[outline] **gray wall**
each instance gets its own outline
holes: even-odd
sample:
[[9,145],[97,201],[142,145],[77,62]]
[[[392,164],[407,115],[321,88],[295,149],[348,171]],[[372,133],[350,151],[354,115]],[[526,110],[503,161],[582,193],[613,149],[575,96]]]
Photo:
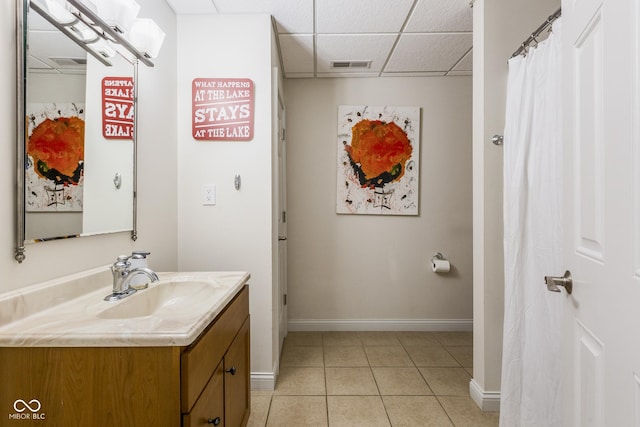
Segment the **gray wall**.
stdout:
[[[289,311],[290,329],[369,329],[469,327],[472,316],[472,249],[471,114],[471,77],[421,77],[365,79],[350,78],[309,80],[293,79],[284,82],[287,105],[288,259]],[[342,105],[362,105],[417,106],[422,108],[420,163],[420,216],[336,215],[337,106]],[[430,271],[430,257],[440,250],[452,261],[453,269],[449,275],[437,275]]]

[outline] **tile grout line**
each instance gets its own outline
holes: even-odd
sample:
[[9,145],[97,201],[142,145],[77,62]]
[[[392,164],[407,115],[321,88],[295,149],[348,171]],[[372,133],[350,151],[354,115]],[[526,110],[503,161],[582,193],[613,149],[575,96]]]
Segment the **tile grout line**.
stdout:
[[328,396],[329,396],[328,392],[327,375],[325,355],[325,350],[324,333],[321,333],[320,336],[322,347],[321,346],[322,351],[324,380],[325,390],[324,401],[325,399],[325,407],[326,423],[327,427],[329,427],[329,407]]
[[454,427],[455,427],[455,424],[449,413],[444,407],[444,406],[441,401],[439,396],[435,396],[436,400],[440,406],[440,407],[446,415],[449,420]]
[[268,425],[270,413],[271,413],[271,407],[273,400],[273,392],[269,397],[269,405],[267,410],[267,414],[265,418],[265,422],[264,427],[265,427]]
[[[325,338],[326,332],[320,332],[320,347],[322,351],[322,362],[324,386],[325,413],[327,424],[329,427],[329,413],[327,369],[327,360],[325,350],[330,347],[343,348],[349,346],[357,347],[361,349],[364,354],[366,360],[367,366],[376,386],[377,394],[383,406],[389,425],[392,425],[390,415],[377,379],[374,372],[369,355],[366,350],[365,342],[367,337],[362,334],[356,336],[359,343],[356,345],[341,344],[332,346],[328,345]],[[451,424],[455,426],[451,415],[445,408],[441,399],[448,397],[461,397],[456,395],[437,395],[427,380],[414,359],[406,348],[411,346],[410,336],[403,342],[398,332],[395,332],[389,336],[392,336],[397,340],[399,345],[407,355],[412,367],[417,370],[420,376],[430,390],[432,397],[435,397],[439,407],[444,413]],[[439,337],[435,334],[434,338],[445,351],[456,363],[456,368],[463,368],[467,374],[471,375],[458,359],[454,355],[442,340],[448,337]],[[265,427],[268,424],[271,413],[274,393],[270,396]],[[449,345],[449,347],[469,347],[466,343],[455,342],[454,345]],[[397,345],[380,340],[381,344],[379,346],[393,346]],[[366,395],[358,394],[340,395],[341,396],[350,396],[361,397]],[[426,396],[421,394],[409,394],[401,396]],[[368,347],[376,347],[374,338],[373,343]],[[342,368],[356,368],[353,366],[345,366]],[[422,345],[414,343],[414,347]],[[309,346],[300,344],[295,346]],[[386,366],[378,366],[378,368],[382,368]],[[428,343],[423,346],[429,347]],[[337,366],[333,368],[339,368],[342,366]],[[315,346],[317,344],[308,344]],[[388,396],[396,396],[392,394]],[[344,342],[351,342],[347,340]]]

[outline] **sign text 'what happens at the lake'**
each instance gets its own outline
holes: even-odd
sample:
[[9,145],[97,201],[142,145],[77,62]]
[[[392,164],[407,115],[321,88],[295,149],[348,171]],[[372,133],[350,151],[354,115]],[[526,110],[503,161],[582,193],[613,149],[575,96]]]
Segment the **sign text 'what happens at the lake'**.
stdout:
[[254,84],[252,80],[243,78],[234,79],[230,78],[221,79],[211,78],[195,78],[192,83],[192,134],[194,139],[199,140],[228,141],[248,141],[253,138],[254,120]]
[[132,77],[104,77],[102,81],[102,131],[104,139],[133,139],[134,113],[134,82]]

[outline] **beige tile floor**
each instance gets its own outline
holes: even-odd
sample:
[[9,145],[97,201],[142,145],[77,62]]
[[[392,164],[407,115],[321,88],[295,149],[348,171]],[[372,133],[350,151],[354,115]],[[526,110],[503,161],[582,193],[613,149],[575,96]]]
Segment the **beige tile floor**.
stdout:
[[290,332],[285,341],[279,377],[274,392],[252,391],[252,411],[248,426],[253,427],[297,427],[308,426],[353,427],[363,426],[424,427],[432,426],[479,427],[498,425],[498,413],[481,412],[469,396],[469,383],[472,372],[472,336],[470,332]]

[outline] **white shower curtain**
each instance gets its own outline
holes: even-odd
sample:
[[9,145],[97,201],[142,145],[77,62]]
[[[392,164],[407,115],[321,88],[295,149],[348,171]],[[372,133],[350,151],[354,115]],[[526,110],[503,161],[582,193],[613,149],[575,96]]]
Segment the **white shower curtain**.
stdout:
[[561,354],[562,306],[563,295],[547,291],[544,281],[544,275],[562,275],[562,235],[561,222],[562,172],[561,79],[561,24],[559,20],[554,23],[552,34],[536,48],[531,48],[526,57],[518,56],[509,61],[505,131],[504,136],[504,229],[505,297],[500,422],[502,427],[536,426],[552,427],[562,425]]

